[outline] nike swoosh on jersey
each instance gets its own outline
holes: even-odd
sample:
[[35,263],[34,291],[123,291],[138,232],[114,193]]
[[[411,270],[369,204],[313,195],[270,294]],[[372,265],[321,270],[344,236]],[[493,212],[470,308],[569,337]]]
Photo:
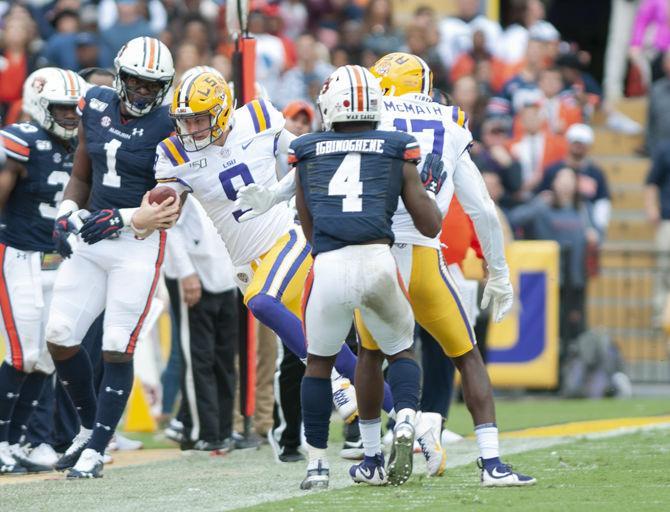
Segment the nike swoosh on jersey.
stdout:
[[241,144],[243,150],[246,150],[253,141],[252,139],[250,142],[249,140],[249,142],[245,144]]

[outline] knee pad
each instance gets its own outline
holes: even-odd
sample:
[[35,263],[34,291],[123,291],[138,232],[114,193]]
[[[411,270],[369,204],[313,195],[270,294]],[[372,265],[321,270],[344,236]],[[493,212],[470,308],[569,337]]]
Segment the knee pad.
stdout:
[[71,324],[62,317],[54,316],[50,316],[46,326],[45,333],[47,342],[57,345],[64,346],[70,346],[74,345],[73,334],[73,330]]
[[282,303],[276,298],[266,294],[259,293],[253,297],[248,301],[247,306],[251,311],[255,317],[264,323],[266,323],[264,320],[273,315],[277,307]]

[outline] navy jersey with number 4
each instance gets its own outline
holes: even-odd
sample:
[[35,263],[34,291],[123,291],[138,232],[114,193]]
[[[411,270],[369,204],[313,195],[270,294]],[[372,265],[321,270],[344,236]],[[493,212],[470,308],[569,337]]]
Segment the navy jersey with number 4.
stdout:
[[296,164],[306,204],[313,218],[313,254],[335,250],[344,247],[383,238],[393,241],[392,220],[402,190],[403,176],[402,168],[405,161],[416,162],[420,159],[419,145],[414,137],[406,133],[372,130],[360,132],[321,132],[301,136],[291,143],[289,151],[289,162]]
[[156,146],[173,132],[174,128],[165,105],[141,117],[124,119],[121,115],[119,98],[115,90],[108,87],[98,86],[90,89],[80,101],[78,109],[82,117],[88,154],[92,162],[92,185],[89,209],[93,211],[108,208],[127,208],[139,206],[144,193],[155,186],[153,166]]
[[2,212],[2,223],[5,227],[0,230],[0,243],[25,251],[52,252],[54,248],[52,237],[53,225],[65,186],[69,180],[72,168],[74,146],[66,148],[60,140],[35,123],[10,124],[0,130],[0,148],[4,148],[7,157],[21,164],[27,171],[27,175],[19,177]]

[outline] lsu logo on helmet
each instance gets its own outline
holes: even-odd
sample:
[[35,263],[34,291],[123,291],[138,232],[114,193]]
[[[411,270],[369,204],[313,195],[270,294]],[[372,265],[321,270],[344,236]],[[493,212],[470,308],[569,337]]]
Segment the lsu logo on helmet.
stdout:
[[380,85],[385,96],[399,96],[410,93],[420,93],[428,95],[432,88],[433,74],[426,62],[418,56],[401,52],[394,52],[379,59],[371,68],[371,73],[380,80]]
[[[204,71],[202,72],[187,73],[175,89],[170,109],[170,114],[176,122],[177,134],[186,151],[195,151],[203,149],[219,139],[230,126],[234,105],[232,94],[228,85],[223,77],[218,72]],[[208,121],[205,127],[194,131],[191,125],[189,129],[189,119],[200,118],[208,115]]]

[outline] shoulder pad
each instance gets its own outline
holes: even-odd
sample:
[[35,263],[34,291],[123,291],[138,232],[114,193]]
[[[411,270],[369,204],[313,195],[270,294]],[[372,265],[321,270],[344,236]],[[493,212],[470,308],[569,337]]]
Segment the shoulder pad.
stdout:
[[104,86],[93,86],[87,91],[85,95],[81,97],[77,106],[78,112],[81,116],[86,107],[98,112],[104,112],[108,107],[111,101],[115,98],[116,92],[114,89]]
[[284,119],[282,114],[274,107],[270,101],[263,99],[256,99],[246,104],[235,111],[235,128],[251,134],[258,134],[265,131],[277,132],[283,128],[284,124]]
[[466,113],[459,107],[453,105],[451,116],[452,121],[458,125],[459,127],[467,129],[468,118]]
[[34,145],[36,136],[41,132],[41,128],[29,123],[17,123],[5,127],[0,130],[0,147],[8,157],[23,162],[28,161],[30,154],[30,148]]
[[189,162],[188,152],[184,148],[178,136],[174,135],[174,136],[169,137],[160,142],[158,146],[173,166],[177,166]]

